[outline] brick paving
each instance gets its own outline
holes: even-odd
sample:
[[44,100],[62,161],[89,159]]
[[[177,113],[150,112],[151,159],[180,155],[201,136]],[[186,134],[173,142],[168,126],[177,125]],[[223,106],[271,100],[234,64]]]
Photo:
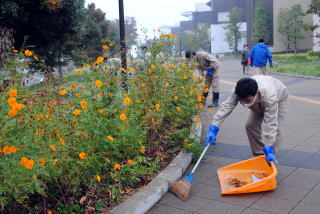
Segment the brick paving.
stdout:
[[[220,187],[216,172],[218,168],[252,157],[251,151],[244,127],[249,111],[239,104],[222,126],[217,137],[217,145],[215,149],[211,148],[196,172],[189,199],[185,203],[168,192],[147,214],[186,214],[193,213],[198,214],[202,213],[209,214],[265,214],[269,213],[320,214],[320,90],[320,80],[274,75],[288,86],[291,95],[289,109],[289,113],[285,129],[286,137],[280,153],[277,178],[278,188],[274,191],[258,193],[226,196],[220,196]],[[243,76],[239,61],[223,61],[221,76],[221,102],[227,98],[233,86]],[[203,127],[202,137],[205,137],[215,109],[206,109],[201,115]]]

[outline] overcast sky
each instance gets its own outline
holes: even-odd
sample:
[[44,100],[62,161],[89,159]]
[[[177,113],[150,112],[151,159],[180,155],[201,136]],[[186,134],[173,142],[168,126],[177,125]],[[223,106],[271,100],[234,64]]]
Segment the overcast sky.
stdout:
[[[139,29],[144,28],[151,32],[156,29],[163,25],[178,25],[180,20],[187,20],[182,15],[181,17],[181,12],[191,11],[195,11],[195,4],[201,2],[209,2],[209,0],[124,0],[124,10],[125,16],[131,16],[135,17],[138,25]],[[102,9],[106,14],[107,19],[114,19],[119,17],[118,0],[86,0],[87,4],[92,2],[95,3],[96,7]]]

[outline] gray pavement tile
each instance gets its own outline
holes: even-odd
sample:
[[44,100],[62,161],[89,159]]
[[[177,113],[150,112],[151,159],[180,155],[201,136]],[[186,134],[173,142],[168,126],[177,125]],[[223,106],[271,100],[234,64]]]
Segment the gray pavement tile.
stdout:
[[273,191],[266,192],[265,195],[266,198],[270,197],[273,198],[279,198],[286,199],[294,201],[299,201],[307,194],[309,190],[306,190],[298,188],[288,186],[284,185],[278,185],[277,189],[276,189]]
[[313,186],[315,187],[311,190],[320,191],[320,182],[315,186]]
[[278,164],[280,165],[277,165],[277,168],[278,174],[284,174],[288,175],[295,171],[297,169],[296,167],[292,167],[283,165]]
[[275,198],[263,196],[262,198],[261,198],[250,207],[251,208],[255,208],[261,210],[267,211],[280,214],[285,213],[285,214],[289,212],[297,203],[297,202],[289,200],[279,198]]
[[174,198],[173,199],[166,203],[166,205],[191,212],[194,212],[198,210],[212,202],[212,200],[209,200],[204,198],[193,196],[189,196],[188,200],[187,201],[183,201],[177,198],[178,197]]
[[161,200],[157,203],[160,204],[165,204],[170,201],[177,198],[176,196],[169,191],[160,199]]
[[282,165],[290,166],[295,167],[299,167],[305,163],[308,160],[312,158],[314,154],[305,152],[300,152],[294,151],[282,152],[281,150],[281,155],[278,160],[278,162]]
[[297,145],[299,146],[295,146],[295,147],[291,149],[294,151],[298,151],[312,153],[318,153],[320,150],[320,148],[318,147],[311,146],[307,145]]
[[308,214],[319,214],[320,212],[320,206],[314,205],[312,204],[300,203],[289,213],[292,214],[303,214],[301,213]]
[[245,208],[246,207],[238,206],[222,202],[214,201],[211,202],[204,207],[195,213],[200,214],[215,214],[213,213],[222,214],[237,214],[242,212]]
[[279,185],[285,185],[298,188],[307,190],[311,190],[318,182],[318,179],[311,178],[306,176],[297,176],[290,175],[282,181],[281,181]]
[[245,210],[240,214],[270,214],[271,212],[264,211],[256,209],[250,208],[249,208]]
[[320,181],[320,171],[318,170],[311,169],[305,168],[299,168],[295,170],[291,175],[294,176],[299,176],[305,178],[310,178]]
[[190,214],[193,212],[190,212],[183,210],[167,206],[155,206],[151,208],[147,213],[148,214]]
[[310,191],[303,199],[301,202],[314,204],[316,205],[320,205],[320,192],[318,191]]
[[197,171],[193,176],[193,182],[196,184],[202,184],[208,181],[209,180],[216,180],[217,178],[217,176],[215,172],[210,173],[209,171],[209,173],[200,171]]
[[209,184],[193,184],[192,187],[190,194],[190,196],[194,196],[203,198],[213,200],[219,197],[220,195],[220,186],[218,185],[214,185],[217,184],[213,182]]
[[251,193],[249,194],[231,195],[226,195],[218,197],[216,200],[217,201],[223,202],[236,205],[247,207],[251,206],[252,204],[264,195],[264,193]]

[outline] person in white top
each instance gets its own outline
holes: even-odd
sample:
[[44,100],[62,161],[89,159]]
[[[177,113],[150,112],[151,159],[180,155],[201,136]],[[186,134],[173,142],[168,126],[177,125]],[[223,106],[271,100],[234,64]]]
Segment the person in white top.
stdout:
[[246,130],[253,155],[260,155],[265,154],[268,165],[272,160],[276,165],[277,161],[276,158],[279,154],[279,145],[281,145],[283,140],[283,131],[284,121],[287,115],[288,103],[288,97],[289,93],[287,87],[279,80],[271,76],[257,75],[250,78],[243,78],[238,81],[232,93],[226,101],[221,106],[214,116],[213,120],[208,132],[206,139],[206,145],[214,145],[216,140],[216,136],[223,121],[228,117],[239,102],[246,107],[250,109],[250,114],[246,126]]

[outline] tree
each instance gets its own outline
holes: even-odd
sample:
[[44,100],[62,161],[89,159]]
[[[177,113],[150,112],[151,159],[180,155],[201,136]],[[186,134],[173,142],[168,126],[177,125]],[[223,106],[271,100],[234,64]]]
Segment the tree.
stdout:
[[74,45],[84,17],[84,0],[47,0],[43,1],[29,0],[18,1],[14,0],[2,0],[0,10],[0,25],[14,30],[14,37],[15,41],[14,46],[19,49],[24,49],[28,47],[32,49],[48,67],[47,71],[52,71],[53,66],[61,66],[67,57],[72,55],[72,48]]
[[298,5],[293,5],[290,9],[286,8],[285,9],[281,8],[277,18],[278,18],[278,23],[277,29],[279,33],[285,36],[285,43],[287,47],[287,50],[289,50],[291,45],[295,46],[294,47],[294,50],[296,53],[297,49],[297,44],[299,39],[303,39],[304,37],[301,31],[302,31],[304,25],[303,22],[303,18],[305,15],[300,5],[296,4]]
[[[125,17],[125,24],[126,42],[126,46],[129,48],[134,45],[137,44],[138,35],[137,30],[137,25],[136,21],[134,17]],[[120,35],[119,22],[118,18],[117,20],[116,18],[112,23],[113,27],[116,31],[116,35]],[[115,42],[120,43],[120,39],[118,36]]]
[[235,54],[238,52],[238,47],[242,37],[240,30],[240,23],[242,18],[244,14],[244,10],[243,9],[238,7],[234,7],[231,11],[229,16],[229,20],[227,24],[223,27],[226,31],[226,39],[225,39],[228,43],[231,49],[233,49]]
[[[313,14],[319,16],[320,16],[320,0],[312,0],[309,8],[307,11],[307,14]],[[305,30],[310,31],[316,31],[315,36],[316,38],[320,38],[320,34],[318,30],[318,29],[320,26],[317,24],[314,25],[306,24],[305,23],[304,28]],[[320,43],[319,41],[318,43]]]
[[209,30],[209,25],[205,24],[203,24],[198,26],[198,28],[194,29],[190,32],[186,32],[180,33],[175,35],[176,40],[176,44],[175,45],[177,50],[180,51],[186,51],[190,50],[194,51],[203,50],[210,52],[210,43],[211,45]]
[[266,4],[262,2],[258,2],[255,9],[254,18],[252,40],[256,42],[261,38],[263,38],[266,42],[270,41],[271,37],[271,34],[272,30],[269,21],[269,15],[267,12],[267,8]]

